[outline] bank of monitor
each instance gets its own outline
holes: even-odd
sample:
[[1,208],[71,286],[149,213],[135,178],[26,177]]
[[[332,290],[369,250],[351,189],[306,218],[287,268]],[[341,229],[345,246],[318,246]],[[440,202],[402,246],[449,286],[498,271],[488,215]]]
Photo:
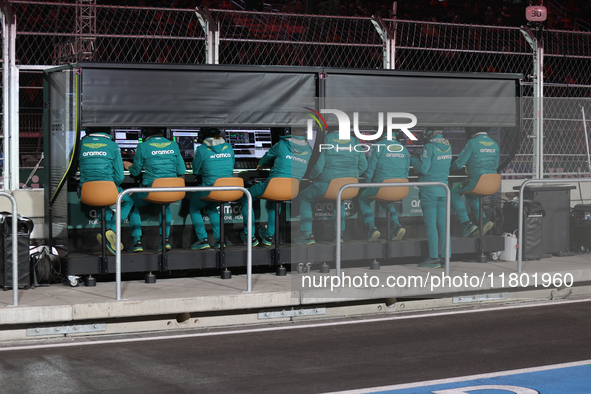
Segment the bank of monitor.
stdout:
[[199,128],[193,129],[171,129],[172,139],[178,144],[181,155],[185,161],[193,161],[194,153],[197,147],[201,145],[199,141]]

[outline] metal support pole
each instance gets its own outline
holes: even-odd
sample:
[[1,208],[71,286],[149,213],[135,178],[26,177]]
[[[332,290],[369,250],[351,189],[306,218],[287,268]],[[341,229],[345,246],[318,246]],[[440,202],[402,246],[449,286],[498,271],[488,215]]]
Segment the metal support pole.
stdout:
[[196,7],[195,12],[201,26],[206,37],[205,43],[206,53],[206,64],[218,64],[219,60],[219,23],[215,21],[208,8],[204,7],[202,8]]
[[234,186],[215,187],[211,186],[206,187],[202,186],[194,187],[154,187],[132,188],[126,189],[119,194],[116,204],[116,237],[117,241],[116,254],[116,300],[121,300],[121,208],[121,201],[124,196],[135,193],[158,192],[178,192],[182,191],[186,192],[207,191],[242,191],[247,197],[248,208],[247,231],[247,287],[246,292],[252,292],[252,201],[252,197],[250,193],[246,188]]
[[19,71],[16,65],[16,16],[12,13],[10,4],[5,4],[3,10],[3,35],[4,39],[3,46],[3,101],[4,105],[3,116],[3,124],[4,146],[3,152],[4,180],[4,189],[9,190],[19,190]]
[[587,123],[586,118],[585,111],[583,106],[581,106],[583,121],[584,131],[585,135],[586,149],[588,161],[587,162],[588,166],[588,170],[591,171],[591,157],[589,149],[589,139],[587,129]]
[[533,97],[534,101],[534,125],[534,133],[533,138],[535,138],[533,157],[533,167],[534,179],[543,179],[543,125],[543,58],[544,54],[542,41],[537,39],[534,33],[530,28],[522,27],[521,32],[529,44],[533,51],[533,73],[532,77],[534,81],[533,85],[534,89],[534,93]]
[[342,186],[337,194],[336,205],[336,242],[336,275],[340,277],[341,269],[341,250],[342,246],[340,241],[341,229],[341,208],[342,194],[345,189],[352,188],[367,188],[374,187],[378,188],[383,187],[401,187],[424,186],[442,186],[446,191],[446,230],[445,261],[445,275],[449,277],[451,244],[450,238],[451,234],[450,229],[451,193],[447,184],[442,182],[393,182],[391,183],[377,183],[347,184]]
[[373,16],[371,21],[374,27],[382,40],[383,44],[383,69],[394,69],[394,54],[393,35],[390,29],[386,25],[382,19],[378,16]]

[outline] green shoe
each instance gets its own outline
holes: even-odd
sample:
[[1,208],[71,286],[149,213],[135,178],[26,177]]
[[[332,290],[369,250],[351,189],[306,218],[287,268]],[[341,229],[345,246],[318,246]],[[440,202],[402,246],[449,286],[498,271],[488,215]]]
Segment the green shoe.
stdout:
[[[367,238],[367,242],[376,242],[379,238],[381,234],[377,227],[373,226],[371,229],[368,233]],[[341,237],[341,241],[342,243],[342,239]]]
[[[485,219],[483,224],[483,228],[482,235],[483,236],[490,230],[491,230],[494,225],[494,223],[486,219]],[[478,237],[478,231],[477,234],[476,233],[475,237]]]
[[[167,251],[171,250],[172,248],[170,243],[168,239],[168,237],[165,242],[166,242],[165,247]],[[162,245],[160,240],[157,251],[160,252],[162,251]]]
[[469,236],[474,232],[478,230],[478,227],[471,222],[467,222],[466,224],[462,224],[462,237],[464,238]]
[[129,246],[128,251],[134,253],[142,252],[144,251],[142,246],[141,241],[137,241],[135,242],[134,242]]
[[[246,246],[247,242],[247,234],[241,231],[240,233],[240,237],[242,241],[243,241]],[[254,235],[252,238],[252,247],[259,245],[259,241]]]
[[404,228],[400,225],[393,230],[391,240],[394,241],[401,241],[404,236],[406,232],[405,228]]
[[[301,245],[308,245],[315,244],[316,242],[313,235],[311,233],[309,236],[305,236],[303,235],[299,237],[294,240],[294,243]],[[342,242],[342,237],[341,240]]]
[[419,266],[417,267],[426,268],[437,268],[441,267],[441,263],[439,259],[430,258],[430,257],[421,263],[417,265]]
[[[116,239],[116,235],[114,231],[109,229],[105,233],[106,244],[107,252],[108,255],[115,256],[116,252],[116,246],[117,244]],[[99,243],[102,247],[102,235],[98,233],[96,238]],[[123,244],[121,242],[121,250],[125,249],[124,248]]]
[[271,246],[273,243],[273,236],[271,236],[267,235],[266,227],[259,227],[258,231],[258,235],[260,238],[264,246]]
[[202,241],[198,241],[193,244],[192,243],[191,249],[194,250],[202,250],[210,248],[210,246],[207,240],[200,240]]

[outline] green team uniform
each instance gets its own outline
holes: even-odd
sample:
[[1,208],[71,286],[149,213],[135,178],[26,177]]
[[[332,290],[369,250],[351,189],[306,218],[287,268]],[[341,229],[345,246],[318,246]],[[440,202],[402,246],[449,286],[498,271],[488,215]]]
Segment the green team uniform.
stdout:
[[[467,171],[468,177],[464,182],[453,187],[451,191],[452,197],[452,204],[462,224],[470,221],[465,205],[461,197],[461,193],[473,190],[477,183],[481,175],[497,173],[499,158],[499,145],[484,132],[480,132],[475,134],[467,143],[457,159],[451,166],[451,170],[458,170],[465,166]],[[479,197],[468,194],[464,196],[476,215],[479,211]]]
[[[440,186],[422,186],[420,189],[420,198],[427,235],[429,250],[429,258],[434,259],[438,259],[440,254],[445,258],[446,226],[446,192],[444,188]],[[411,157],[411,165],[421,174],[418,182],[440,182],[448,184],[448,180],[452,157],[452,152],[450,143],[440,135],[436,135],[423,147],[420,157]]]
[[[141,187],[150,187],[155,179],[159,178],[176,177],[183,175],[185,173],[186,167],[179,150],[178,143],[169,140],[161,135],[151,135],[142,143],[137,146],[134,158],[133,164],[129,169],[130,174],[135,177],[139,176],[144,168],[144,170]],[[141,217],[138,209],[151,203],[142,200],[147,196],[147,193],[135,193],[131,196],[134,202],[134,208],[130,215],[130,226],[133,240],[139,240],[142,234],[141,225]],[[166,237],[168,238],[170,231],[171,216],[168,204],[166,207]],[[159,219],[161,224],[162,219],[161,216]]]
[[[110,135],[102,133],[92,133],[84,137],[81,141],[81,145],[78,157],[80,172],[80,186],[87,182],[96,181],[110,181],[115,183],[119,192],[123,191],[120,185],[124,179],[124,170],[119,147],[116,142],[112,141]],[[133,202],[129,195],[125,195],[122,199],[121,204],[121,221],[125,220],[132,208]],[[106,211],[107,229],[116,229],[115,215],[111,215],[110,209]]]
[[[359,140],[354,137],[344,140],[339,140],[339,132],[331,132],[326,135],[324,141],[325,146],[331,146],[331,149],[323,149],[320,153],[318,160],[309,174],[310,178],[316,182],[304,190],[299,194],[300,206],[300,228],[303,237],[307,237],[312,235],[312,202],[324,195],[332,179],[346,177],[353,177],[358,179],[361,174],[365,172],[368,166],[367,160],[364,151],[355,151],[355,146],[360,144]],[[341,206],[342,217],[341,215],[342,232],[345,228],[345,218],[344,200]]]
[[[407,179],[409,174],[410,156],[407,149],[397,141],[382,140],[372,146],[368,158],[368,167],[364,175],[366,183],[377,183],[382,182],[386,179],[396,178]],[[364,224],[370,228],[375,226],[373,210],[370,205],[370,198],[374,197],[380,188],[367,188],[361,194],[359,199],[360,209],[364,219]],[[399,222],[397,214],[393,204],[390,204],[390,219],[394,230],[399,226]],[[383,202],[379,202],[380,206],[386,211],[387,204]]]
[[[279,141],[259,160],[259,166],[266,168],[271,167],[268,178],[263,182],[253,185],[248,189],[251,194],[253,202],[263,194],[270,180],[277,177],[297,178],[299,182],[306,172],[312,151],[305,137],[301,136],[281,136]],[[262,231],[260,235],[269,237],[275,235],[275,223],[274,219],[276,206],[275,202],[270,202],[270,207],[268,213],[269,218],[266,230]],[[247,219],[248,202],[245,195],[240,201],[242,206],[244,228],[242,234],[247,235]],[[254,225],[254,212],[252,215],[252,222]]]
[[[213,186],[217,178],[232,177],[235,160],[235,155],[232,146],[222,138],[217,139],[212,137],[205,139],[201,145],[196,149],[194,158],[192,164],[193,174],[202,176],[202,181],[201,186]],[[201,200],[201,197],[207,196],[210,191],[194,192],[190,205],[190,215],[199,242],[207,240],[207,233],[205,229],[201,210],[205,209],[210,220],[215,240],[220,240],[220,214],[218,210],[219,203]]]

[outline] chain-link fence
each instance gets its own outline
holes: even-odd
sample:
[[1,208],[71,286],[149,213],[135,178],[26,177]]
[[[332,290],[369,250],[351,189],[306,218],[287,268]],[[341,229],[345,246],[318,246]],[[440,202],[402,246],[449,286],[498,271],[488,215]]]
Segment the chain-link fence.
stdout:
[[[17,61],[21,64],[34,64],[38,65],[70,63],[79,60],[86,60],[106,62],[183,63],[193,64],[204,63],[205,55],[205,35],[193,9],[147,8],[112,6],[15,1],[13,7],[17,21]],[[78,19],[80,14],[76,9],[93,7],[95,22],[92,31],[84,31]]]
[[[404,70],[455,72],[520,73],[524,75],[521,96],[532,98],[533,52],[519,28],[376,19],[369,18],[309,15],[212,9],[210,34],[219,27],[218,63],[226,64],[313,66],[384,69],[386,45],[376,26],[380,26],[387,31],[392,42],[394,68]],[[194,9],[148,8],[96,5],[86,15],[93,15],[94,23],[90,29],[80,27],[81,8],[89,5],[16,0],[12,3],[17,22],[17,62],[22,65],[52,65],[83,60],[119,62],[202,64],[209,60],[206,54],[209,46],[218,44],[206,32]],[[544,42],[544,96],[548,98],[586,98],[591,92],[591,33],[566,31],[536,31],[537,36]],[[571,100],[546,100],[544,129],[545,173],[588,173],[581,112],[584,102]],[[41,126],[35,114],[41,112],[41,104],[35,92],[40,89],[40,76],[35,73],[21,75],[21,109],[22,165],[39,157]],[[532,100],[524,99],[521,104],[522,128],[500,130],[503,157],[515,157],[505,171],[516,174],[532,174],[533,109]]]
[[382,68],[383,44],[370,18],[335,17],[293,14],[244,12],[227,10],[212,10],[212,16],[220,23],[220,39],[219,62],[225,64],[282,65],[356,68]]

